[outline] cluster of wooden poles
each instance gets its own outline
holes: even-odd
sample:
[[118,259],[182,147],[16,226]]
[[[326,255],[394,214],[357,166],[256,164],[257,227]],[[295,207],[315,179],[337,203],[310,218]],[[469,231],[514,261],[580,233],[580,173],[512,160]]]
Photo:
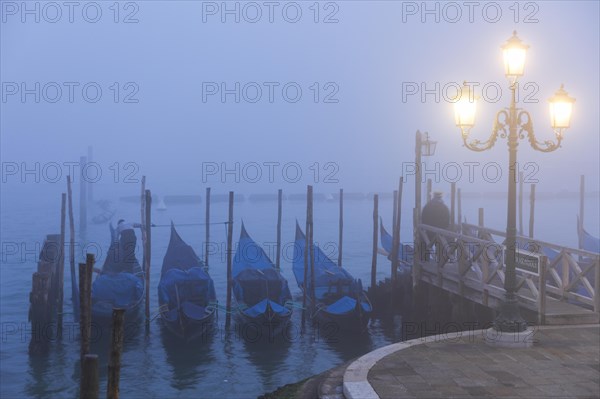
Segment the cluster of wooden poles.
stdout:
[[[79,264],[80,314],[80,354],[81,358],[80,399],[98,399],[99,393],[98,355],[90,353],[91,315],[91,285],[93,269],[95,260],[93,254],[87,254],[86,263]],[[124,317],[125,309],[114,308],[112,315],[112,325],[107,380],[107,399],[119,399],[119,387],[121,360],[124,338]]]

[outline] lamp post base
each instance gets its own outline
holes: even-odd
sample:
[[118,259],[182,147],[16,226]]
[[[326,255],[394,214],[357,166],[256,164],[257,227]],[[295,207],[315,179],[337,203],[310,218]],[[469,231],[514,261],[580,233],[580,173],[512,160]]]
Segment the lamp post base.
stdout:
[[528,348],[534,345],[534,330],[531,328],[527,328],[523,331],[519,332],[505,332],[499,331],[494,328],[489,328],[485,333],[484,340],[487,345],[500,348]]
[[494,322],[493,327],[496,331],[504,333],[519,333],[525,331],[527,328],[527,324],[521,315],[517,299],[513,296],[509,296],[500,304],[499,313]]

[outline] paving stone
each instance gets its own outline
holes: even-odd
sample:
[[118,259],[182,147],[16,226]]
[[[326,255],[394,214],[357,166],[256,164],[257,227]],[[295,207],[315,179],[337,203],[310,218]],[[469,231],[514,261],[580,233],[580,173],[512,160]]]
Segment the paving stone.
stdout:
[[488,346],[480,336],[472,337],[465,336],[451,341],[440,340],[410,347],[387,356],[376,364],[368,373],[368,380],[379,395],[386,398],[416,397],[421,398],[453,397],[468,398],[498,397],[505,398],[535,398],[558,397],[591,398],[600,397],[600,327],[573,327],[541,328],[534,333],[538,343],[531,348],[507,349]]

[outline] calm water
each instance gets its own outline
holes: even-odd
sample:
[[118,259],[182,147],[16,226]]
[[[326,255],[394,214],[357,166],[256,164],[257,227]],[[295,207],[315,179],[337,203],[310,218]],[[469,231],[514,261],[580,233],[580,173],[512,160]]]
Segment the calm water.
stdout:
[[[129,324],[126,329],[126,341],[121,372],[121,395],[125,398],[160,397],[201,397],[240,398],[252,397],[321,372],[373,349],[402,339],[400,322],[383,327],[377,320],[369,328],[369,335],[362,337],[349,337],[341,333],[326,341],[320,332],[309,327],[304,335],[299,335],[300,311],[296,311],[286,339],[250,344],[234,333],[228,336],[220,329],[225,320],[224,312],[219,313],[217,336],[207,342],[184,347],[172,341],[156,319],[146,335],[142,324]],[[60,197],[42,200],[38,197],[17,198],[7,193],[2,196],[2,235],[1,296],[2,334],[0,357],[1,397],[74,397],[78,390],[79,373],[77,328],[70,313],[65,316],[65,337],[54,345],[48,358],[34,359],[26,354],[30,337],[27,315],[32,272],[36,269],[36,254],[45,234],[59,232]],[[344,266],[367,285],[370,279],[372,222],[372,201],[349,201],[345,203]],[[578,199],[539,200],[536,206],[536,236],[543,240],[577,246],[575,216],[578,210]],[[238,238],[241,219],[252,237],[267,248],[275,243],[276,202],[254,203],[246,201],[235,205],[234,242]],[[305,203],[288,201],[284,203],[282,238],[283,242],[282,271],[298,301],[300,294],[290,269],[295,218],[304,221]],[[337,203],[315,202],[315,239],[335,260],[337,256]],[[463,213],[471,223],[477,221],[477,206],[486,208],[486,225],[502,229],[505,224],[505,200],[463,199]],[[225,250],[226,234],[224,225],[213,225],[211,238],[221,249],[210,258],[210,272],[215,282],[219,302],[225,304]],[[155,227],[152,234],[151,304],[153,314],[158,307],[156,289],[169,235],[169,227]],[[162,212],[153,211],[153,222],[160,225],[203,222],[204,206],[179,205]],[[97,253],[101,264],[108,246],[109,234],[106,226],[89,225],[86,237],[76,239],[88,243],[89,250]],[[93,343],[92,351],[100,355],[100,394],[105,390],[108,346],[107,339],[108,331],[98,331],[99,338]],[[205,226],[179,226],[179,233],[201,257]],[[593,233],[598,233],[598,198],[586,201],[586,228]],[[116,216],[139,221],[138,205],[115,202],[119,211]],[[403,206],[402,240],[411,240],[411,204]],[[213,203],[211,221],[226,221],[226,203]],[[65,271],[65,312],[72,312],[68,261]],[[389,230],[391,215],[391,200],[381,200],[380,212]],[[380,255],[379,259],[378,280],[389,276],[389,262]],[[12,242],[24,247],[16,255],[7,250]],[[76,250],[77,261],[83,259],[85,250]],[[525,214],[524,225],[529,222]]]

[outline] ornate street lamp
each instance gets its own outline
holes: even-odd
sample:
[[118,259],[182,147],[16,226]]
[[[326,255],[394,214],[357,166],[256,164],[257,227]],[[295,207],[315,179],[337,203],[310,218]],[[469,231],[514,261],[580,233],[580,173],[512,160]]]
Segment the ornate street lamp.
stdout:
[[425,140],[421,139],[421,152],[422,156],[434,156],[437,143],[438,142],[430,140],[429,138],[428,131],[424,133],[425,136]]
[[528,327],[520,314],[516,292],[516,275],[515,271],[516,259],[516,176],[517,149],[520,139],[527,138],[531,146],[536,150],[544,152],[552,152],[560,147],[564,130],[569,127],[574,100],[567,93],[562,86],[550,100],[550,110],[551,124],[557,141],[538,142],[535,136],[531,116],[525,109],[517,108],[515,96],[518,78],[523,75],[528,46],[519,39],[515,31],[512,36],[502,48],[504,59],[505,75],[510,80],[511,99],[510,106],[497,112],[491,136],[485,141],[475,139],[469,140],[470,131],[475,123],[476,106],[477,98],[465,83],[454,104],[455,116],[455,123],[461,130],[464,145],[469,149],[475,151],[484,151],[493,147],[498,137],[507,138],[509,154],[508,205],[506,234],[505,279],[505,298],[499,309],[499,313],[494,322],[494,330],[502,332],[520,333]]
[[415,165],[416,171],[415,180],[416,184],[415,189],[415,206],[420,214],[421,208],[421,194],[422,164],[422,157],[433,156],[436,150],[437,142],[429,139],[429,134],[426,132],[422,133],[417,129],[415,144]]

